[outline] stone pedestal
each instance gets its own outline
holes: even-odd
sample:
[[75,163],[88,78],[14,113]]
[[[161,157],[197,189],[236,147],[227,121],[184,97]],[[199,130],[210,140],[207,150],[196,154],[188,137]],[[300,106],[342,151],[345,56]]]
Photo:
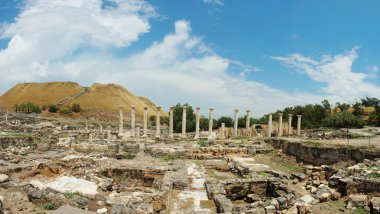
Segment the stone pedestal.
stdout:
[[195,133],[196,131],[195,135],[195,139],[198,139],[199,137],[199,131],[200,127],[199,129],[200,121],[200,117],[199,113],[200,111],[200,107],[197,107],[196,110],[195,115],[196,113],[195,117],[196,115],[196,122]]
[[281,137],[283,134],[283,124],[282,119],[283,121],[283,114],[281,113],[279,113],[279,130],[278,134],[279,132],[278,136]]
[[160,131],[161,133],[160,126],[160,111],[161,107],[159,106],[157,106],[156,109],[156,133],[155,137],[158,138],[160,137]]
[[184,138],[186,137],[186,114],[187,106],[183,106],[182,122],[182,132],[181,137]]
[[124,108],[123,106],[119,106],[119,135],[122,135],[123,133],[123,119],[124,121],[123,114]]
[[111,142],[111,129],[112,128],[108,127],[107,132],[107,144],[110,144]]
[[233,111],[235,112],[234,117],[234,134],[235,138],[238,134],[237,132],[238,132],[237,128],[238,130],[238,111],[240,110],[236,109]]
[[220,136],[223,140],[225,137],[225,123],[222,123],[221,126],[221,136]]
[[247,110],[246,113],[246,135],[249,136],[250,136],[250,110]]
[[213,129],[213,112],[214,108],[211,107],[209,111],[209,137],[211,137]]
[[268,127],[268,131],[267,136],[270,137],[271,137],[272,131],[272,113],[269,113]]
[[143,123],[143,137],[147,137],[147,119],[148,121],[147,111],[148,107],[144,107]]
[[131,109],[131,136],[134,137],[135,137],[136,133],[135,126],[135,112],[136,106],[132,106]]
[[170,106],[170,113],[169,117],[170,115],[169,122],[169,138],[172,139],[173,139],[173,135],[174,121],[174,106]]
[[288,116],[288,135],[292,135],[292,116],[294,115],[290,114]]
[[298,121],[297,119],[297,136],[300,136],[301,134],[301,119],[302,115],[297,115],[298,119],[297,117]]

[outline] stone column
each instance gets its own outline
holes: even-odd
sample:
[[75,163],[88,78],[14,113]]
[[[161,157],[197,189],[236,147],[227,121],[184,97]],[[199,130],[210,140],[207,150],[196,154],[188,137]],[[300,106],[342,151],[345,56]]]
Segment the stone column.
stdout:
[[100,126],[100,134],[104,133],[103,132],[103,127],[100,123],[99,128]]
[[140,125],[139,125],[137,126],[136,127],[136,133],[135,135],[138,139],[140,136]]
[[136,106],[131,106],[131,136],[134,137],[135,137],[136,130],[135,129],[135,112]]
[[302,115],[297,115],[298,118],[297,123],[297,136],[300,136],[301,134],[301,119]]
[[169,117],[170,115],[169,122],[169,138],[173,138],[173,134],[174,122],[174,106],[172,106],[174,105],[170,106],[170,113]]
[[110,144],[111,142],[111,127],[108,127],[107,130],[107,144]]
[[283,134],[283,121],[282,123],[283,117],[283,113],[279,113],[279,130],[278,135],[280,138]]
[[234,134],[235,138],[238,134],[237,132],[238,132],[237,128],[238,130],[238,111],[240,110],[236,109],[233,111],[235,112],[234,119]]
[[272,131],[272,113],[269,113],[268,128],[268,135],[266,136],[271,137]]
[[292,114],[288,114],[288,135],[292,135]]
[[147,122],[148,118],[147,113],[148,107],[144,107],[143,123],[143,137],[147,137]]
[[89,131],[88,126],[88,122],[86,122],[86,128],[85,129],[87,133]]
[[246,113],[246,135],[249,136],[250,122],[250,110],[247,110]]
[[200,114],[199,116],[200,107],[196,107],[196,113],[195,111],[196,116],[195,114],[196,118],[196,125],[195,129],[196,133],[195,135],[195,139],[198,139],[199,137],[199,131],[200,127],[199,129],[200,121]]
[[182,132],[181,137],[184,138],[186,137],[186,112],[187,106],[183,106],[182,122]]
[[213,122],[213,115],[212,114],[214,109],[212,106],[209,111],[209,136],[213,135],[212,134]]
[[119,135],[123,134],[123,118],[124,120],[123,116],[123,112],[124,108],[123,106],[119,106],[119,121],[120,119],[119,124]]
[[89,133],[89,143],[92,144],[93,142],[93,134],[91,133]]
[[160,111],[161,107],[159,106],[157,106],[156,109],[156,133],[155,137],[160,137]]
[[224,138],[225,138],[225,123],[222,123],[221,126],[221,136],[219,137]]
[[5,122],[8,122],[8,114],[6,114],[5,117]]

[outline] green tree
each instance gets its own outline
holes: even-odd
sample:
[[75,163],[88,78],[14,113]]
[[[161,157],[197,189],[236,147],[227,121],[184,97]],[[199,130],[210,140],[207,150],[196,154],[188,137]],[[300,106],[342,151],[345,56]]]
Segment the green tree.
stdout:
[[181,105],[179,102],[175,107],[174,105],[173,114],[173,124],[174,130],[176,133],[180,133],[182,130],[182,121],[183,107],[186,106],[186,130],[187,132],[191,132],[195,130],[195,126],[192,126],[190,125],[194,123],[191,121],[195,120],[195,117],[193,108],[188,104]]
[[224,123],[225,123],[225,126],[228,127],[232,127],[233,125],[233,119],[230,117],[223,116],[221,117],[217,120],[217,126],[220,127],[221,127],[221,124]]

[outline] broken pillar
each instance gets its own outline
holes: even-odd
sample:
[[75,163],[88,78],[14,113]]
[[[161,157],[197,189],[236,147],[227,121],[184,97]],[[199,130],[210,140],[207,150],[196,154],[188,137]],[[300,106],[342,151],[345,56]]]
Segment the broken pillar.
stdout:
[[238,111],[240,110],[236,109],[233,111],[235,112],[234,119],[234,135],[235,137],[239,134],[237,133],[238,131]]

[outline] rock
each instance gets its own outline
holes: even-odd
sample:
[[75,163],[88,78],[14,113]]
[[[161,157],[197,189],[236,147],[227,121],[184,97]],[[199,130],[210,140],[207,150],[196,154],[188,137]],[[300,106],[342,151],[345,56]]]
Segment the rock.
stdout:
[[379,214],[380,212],[380,197],[373,197],[370,202],[371,204],[371,213],[375,214]]
[[310,204],[304,203],[299,203],[301,204],[296,204],[297,210],[297,214],[307,214],[309,213],[311,208]]
[[102,184],[101,183],[100,188],[104,191],[112,191],[112,188],[113,180],[108,178],[107,179],[103,179]]
[[373,162],[368,159],[364,159],[363,161],[363,165],[364,164],[367,166],[372,166],[373,164],[371,163]]
[[279,210],[279,204],[278,200],[274,199],[272,199],[270,203],[270,204],[274,206],[276,210]]
[[279,209],[282,210],[287,209],[287,199],[284,197],[278,197],[277,200],[279,204]]
[[227,213],[232,212],[233,206],[233,205],[230,199],[228,199],[225,195],[217,194],[219,195],[214,195],[214,201],[217,208],[218,213]]
[[125,205],[115,204],[111,206],[113,207],[112,208],[110,214],[123,214],[123,210],[125,210]]
[[312,204],[315,199],[315,198],[310,195],[305,195],[301,197],[300,200],[307,204]]
[[313,194],[317,193],[317,189],[318,190],[316,187],[312,186],[310,192]]
[[97,213],[104,214],[108,213],[107,212],[107,208],[103,207],[105,208],[97,209]]
[[276,207],[272,205],[268,205],[270,206],[266,206],[265,209],[266,214],[276,214]]
[[51,182],[45,186],[49,187],[54,190],[61,193],[70,192],[77,192],[82,195],[84,196],[93,197],[98,193],[97,190],[97,185],[94,183],[83,179],[79,179],[72,177],[62,176]]
[[46,188],[45,184],[37,180],[33,180],[29,182],[29,184],[36,188],[42,190],[40,189],[44,189]]
[[43,195],[44,191],[43,190],[39,190],[32,187],[31,186],[28,190],[27,195],[28,193],[28,198],[31,199],[41,199]]
[[368,205],[367,196],[365,195],[355,194],[351,194],[350,196],[349,194],[347,208],[350,209],[363,208],[367,206]]
[[325,202],[331,199],[331,193],[326,192],[324,193],[323,193],[319,195],[318,196],[319,201],[321,202]]
[[76,208],[72,207],[69,205],[65,205],[63,206],[62,206],[58,209],[51,212],[51,214],[60,214],[64,213],[79,214],[96,214],[96,212],[94,212],[83,210]]
[[8,175],[4,174],[0,174],[0,183],[3,183],[8,181],[9,179]]
[[84,207],[87,206],[88,202],[88,199],[85,198],[81,196],[79,196],[75,201],[80,207]]

